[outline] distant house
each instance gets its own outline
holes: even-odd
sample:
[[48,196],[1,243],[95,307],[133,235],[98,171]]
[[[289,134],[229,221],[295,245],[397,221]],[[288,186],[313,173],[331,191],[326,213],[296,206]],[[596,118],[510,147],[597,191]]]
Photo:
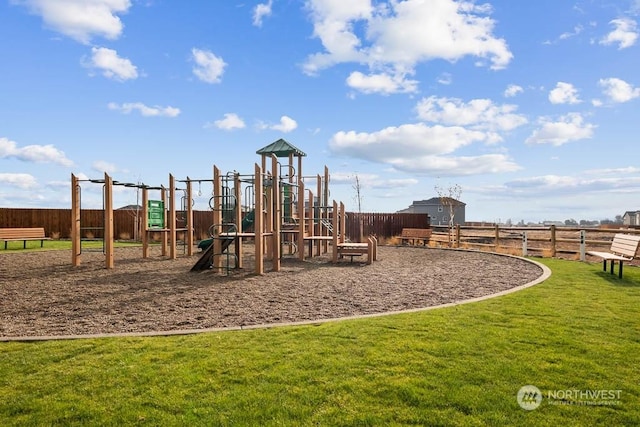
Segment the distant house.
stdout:
[[624,213],[623,218],[623,224],[627,226],[640,226],[640,211],[628,211]]
[[[425,213],[429,215],[431,223],[431,225],[439,226],[445,226],[449,225],[450,217],[449,218],[450,213],[449,206],[442,203],[441,197],[434,197],[427,200],[420,200],[414,201],[408,208],[398,211],[398,213]],[[466,204],[458,200],[449,198],[444,198],[455,206],[454,211],[454,225],[463,225],[465,222],[465,214]]]
[[118,210],[129,210],[138,211],[142,211],[143,207],[140,205],[128,205],[115,209]]

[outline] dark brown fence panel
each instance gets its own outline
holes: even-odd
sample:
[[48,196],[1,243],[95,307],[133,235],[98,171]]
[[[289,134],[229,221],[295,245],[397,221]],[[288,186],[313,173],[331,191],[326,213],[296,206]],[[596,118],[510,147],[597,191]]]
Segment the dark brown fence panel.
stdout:
[[[11,208],[0,208],[0,228],[17,228],[44,227],[47,236],[55,238],[67,239],[71,237],[71,209],[33,209]],[[114,235],[116,239],[125,240],[139,238],[140,234],[135,230],[140,228],[142,223],[142,211],[128,210],[114,210]],[[81,238],[103,238],[104,212],[99,209],[81,209]],[[197,240],[208,238],[208,231],[213,221],[212,211],[194,211],[194,235]],[[178,229],[187,226],[182,213],[178,212]]]
[[347,212],[346,215],[345,233],[347,238],[353,241],[359,241],[361,225],[362,223],[362,236],[375,235],[379,238],[390,238],[400,235],[403,228],[430,228],[430,221],[427,214],[405,213],[363,213]]
[[[431,225],[427,214],[386,213],[361,213],[347,212],[346,219],[346,235],[350,240],[355,241],[359,240],[361,223],[364,237],[371,234],[384,238],[390,238],[401,234],[402,228],[427,228]],[[0,208],[0,227],[44,227],[46,235],[52,237],[66,239],[70,238],[71,232],[71,209],[36,209]],[[142,212],[133,210],[114,210],[114,235],[116,239],[133,239],[141,235],[135,230],[142,222]],[[104,216],[103,211],[98,209],[82,209],[81,216],[82,238],[103,238]],[[213,223],[213,216],[211,211],[194,211],[194,235],[197,240],[207,238],[209,234],[209,229]],[[182,213],[178,212],[178,229],[186,226]]]

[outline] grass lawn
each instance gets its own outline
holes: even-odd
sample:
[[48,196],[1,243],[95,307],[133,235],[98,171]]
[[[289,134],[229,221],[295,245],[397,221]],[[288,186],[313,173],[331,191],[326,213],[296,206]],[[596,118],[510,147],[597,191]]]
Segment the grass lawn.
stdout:
[[[577,425],[640,425],[640,268],[626,267],[624,280],[602,272],[600,264],[544,259],[553,272],[552,278],[533,288],[487,301],[431,311],[308,326],[215,333],[176,337],[102,339],[24,343],[0,343],[0,424],[5,425],[313,425]],[[594,394],[599,390],[615,391],[617,405],[586,405],[591,398],[566,399],[566,389]],[[523,410],[515,397],[522,385],[537,385],[544,397],[538,409]],[[609,393],[600,403],[613,403]],[[547,394],[560,390],[553,401]]]

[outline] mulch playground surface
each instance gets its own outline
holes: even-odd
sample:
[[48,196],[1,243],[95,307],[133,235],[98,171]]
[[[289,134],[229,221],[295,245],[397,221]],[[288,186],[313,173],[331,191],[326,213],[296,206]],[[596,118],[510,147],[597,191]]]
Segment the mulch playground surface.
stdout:
[[152,257],[142,260],[140,248],[116,248],[115,269],[105,270],[103,253],[84,253],[80,267],[72,267],[70,251],[9,252],[0,253],[0,337],[103,334],[233,327],[327,319],[428,307],[488,295],[529,283],[542,275],[542,268],[524,260],[487,253],[411,247],[380,246],[377,261],[369,266],[357,260],[331,264],[327,255],[302,262],[292,258],[284,258],[280,273],[269,272],[262,276],[253,275],[253,262],[248,255],[245,269],[227,275],[208,271],[193,273],[189,270],[199,257],[180,255],[176,261],[159,256],[159,248],[152,248]]

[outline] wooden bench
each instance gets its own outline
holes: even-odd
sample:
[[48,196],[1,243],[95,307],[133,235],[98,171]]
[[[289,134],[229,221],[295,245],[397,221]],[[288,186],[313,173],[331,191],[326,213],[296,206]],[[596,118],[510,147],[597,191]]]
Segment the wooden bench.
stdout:
[[353,243],[351,242],[339,243],[337,247],[337,257],[342,258],[345,256],[351,256],[351,263],[354,256],[360,256],[366,254],[367,256],[366,264],[372,264],[373,261],[377,259],[377,239],[373,236],[369,236],[366,243]]
[[636,254],[640,241],[640,236],[624,234],[616,234],[613,239],[611,247],[609,252],[588,251],[587,254],[599,257],[603,259],[603,270],[607,272],[607,261],[611,261],[610,268],[611,275],[613,274],[615,261],[619,261],[619,277],[622,278],[623,266],[623,261],[632,261]]
[[432,229],[412,228],[403,228],[402,233],[400,237],[402,244],[405,244],[405,241],[411,241],[412,246],[416,240],[422,240],[423,245],[426,246],[427,242],[430,238],[432,234]]
[[45,237],[45,232],[44,228],[40,227],[41,228],[0,228],[0,240],[4,241],[5,250],[7,250],[7,243],[10,241],[24,241],[23,248],[26,249],[26,242],[33,240],[41,240],[41,247],[43,247],[44,240],[50,240],[50,238]]

